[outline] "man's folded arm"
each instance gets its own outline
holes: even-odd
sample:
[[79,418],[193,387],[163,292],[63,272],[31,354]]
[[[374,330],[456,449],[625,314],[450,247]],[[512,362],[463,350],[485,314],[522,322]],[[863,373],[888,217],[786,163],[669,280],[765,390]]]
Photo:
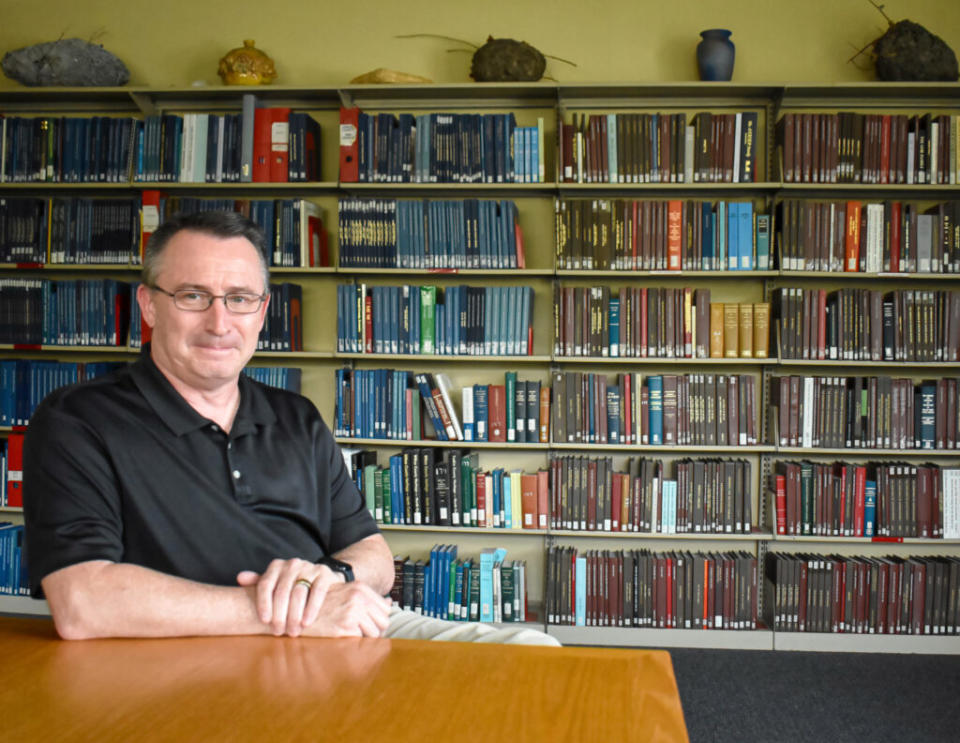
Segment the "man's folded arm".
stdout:
[[203,635],[265,634],[270,629],[259,620],[254,606],[253,587],[227,587],[205,584],[169,575],[137,565],[92,559],[54,571],[42,579],[42,584],[58,633],[65,639],[87,639],[99,637],[161,637]]

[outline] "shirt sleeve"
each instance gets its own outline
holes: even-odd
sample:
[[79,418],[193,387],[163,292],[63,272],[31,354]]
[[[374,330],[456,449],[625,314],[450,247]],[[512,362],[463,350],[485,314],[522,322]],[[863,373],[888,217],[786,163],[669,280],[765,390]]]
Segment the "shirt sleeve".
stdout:
[[331,554],[343,549],[368,536],[380,533],[375,521],[367,508],[364,499],[351,478],[343,458],[342,452],[325,423],[321,420],[317,454],[325,460],[321,469],[328,473],[330,500],[330,532],[327,547]]
[[31,419],[25,440],[23,470],[25,535],[26,557],[31,593],[35,597],[42,597],[41,580],[50,573],[71,565],[92,560],[120,561],[123,553],[121,507],[114,474],[100,437],[93,429],[74,416],[48,408],[42,409]]

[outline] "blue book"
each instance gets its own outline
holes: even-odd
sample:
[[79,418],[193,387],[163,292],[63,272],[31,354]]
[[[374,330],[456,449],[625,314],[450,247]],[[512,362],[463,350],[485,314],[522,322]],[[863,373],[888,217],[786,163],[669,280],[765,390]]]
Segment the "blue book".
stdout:
[[586,622],[586,602],[587,598],[586,573],[586,557],[578,555],[575,561],[575,626],[585,626]]
[[738,236],[739,247],[738,251],[740,258],[739,270],[753,270],[754,266],[754,262],[753,255],[754,251],[753,244],[753,206],[752,202],[744,202],[739,204],[739,213]]
[[463,600],[464,576],[464,563],[460,560],[455,561],[455,576],[454,593],[452,609],[452,620],[462,620],[465,618],[460,614]]
[[[502,478],[502,491],[503,495],[502,500],[503,510],[502,526],[508,529],[513,528],[512,509],[512,505],[513,495],[511,485],[511,481],[509,473],[503,473]],[[519,492],[516,497],[520,497]]]
[[403,524],[405,520],[404,518],[403,497],[404,489],[403,466],[403,457],[399,453],[391,456],[389,460],[390,466],[390,478],[391,506],[390,510],[392,523]]
[[727,202],[721,201],[717,203],[714,222],[714,226],[716,233],[715,244],[716,248],[714,254],[714,269],[722,271],[727,269],[727,252],[728,248],[727,237]]
[[876,535],[875,523],[876,518],[877,485],[876,481],[866,480],[865,485],[864,512],[864,537],[872,537]]
[[731,202],[727,204],[727,232],[726,236],[727,256],[727,263],[726,268],[729,270],[738,270],[740,265],[739,217],[740,202]]
[[661,376],[651,376],[647,378],[648,390],[650,445],[663,445],[663,409],[662,405],[663,399],[663,381]]
[[479,622],[492,622],[494,617],[493,612],[493,572],[496,550],[488,547],[481,550],[479,565],[480,588],[479,605]]
[[488,385],[475,384],[473,388],[474,420],[476,435],[476,441],[481,442],[487,442],[489,434],[488,395]]
[[618,169],[617,130],[617,114],[607,114],[607,135],[609,183],[615,183],[619,182]]
[[715,266],[715,236],[714,231],[715,215],[709,202],[703,202],[701,206],[702,212],[702,236],[701,249],[702,259],[701,266],[702,270],[714,270]]
[[503,523],[503,468],[497,468],[493,470],[491,479],[492,485],[492,506],[493,522],[492,526],[497,527],[502,527]]

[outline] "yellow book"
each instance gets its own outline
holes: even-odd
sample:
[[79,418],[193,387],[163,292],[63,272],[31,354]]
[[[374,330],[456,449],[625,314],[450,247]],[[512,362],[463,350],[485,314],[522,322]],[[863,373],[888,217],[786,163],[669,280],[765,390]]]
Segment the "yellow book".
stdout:
[[709,354],[710,358],[722,358],[724,346],[724,305],[721,303],[710,303],[710,343]]
[[747,303],[739,304],[739,356],[743,358],[753,358],[754,318],[753,304]]
[[769,344],[770,303],[764,302],[753,304],[753,349],[755,358],[767,358],[769,355]]
[[723,305],[723,355],[727,358],[737,358],[739,354],[739,305],[736,303],[728,303]]

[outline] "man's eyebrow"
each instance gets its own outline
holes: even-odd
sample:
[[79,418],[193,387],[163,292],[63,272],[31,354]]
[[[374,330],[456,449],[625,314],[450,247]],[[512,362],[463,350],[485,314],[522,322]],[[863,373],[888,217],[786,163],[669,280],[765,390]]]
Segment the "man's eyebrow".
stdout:
[[[229,294],[234,293],[245,293],[260,296],[261,293],[247,285],[238,285],[225,288],[224,292]],[[187,289],[207,292],[212,294],[214,292],[207,286],[202,284],[186,282],[177,286],[174,291],[187,290]]]

